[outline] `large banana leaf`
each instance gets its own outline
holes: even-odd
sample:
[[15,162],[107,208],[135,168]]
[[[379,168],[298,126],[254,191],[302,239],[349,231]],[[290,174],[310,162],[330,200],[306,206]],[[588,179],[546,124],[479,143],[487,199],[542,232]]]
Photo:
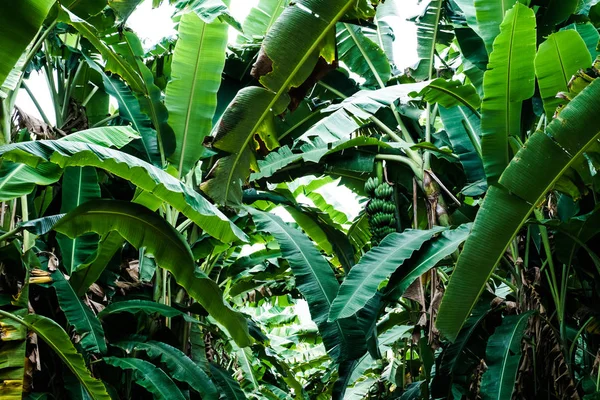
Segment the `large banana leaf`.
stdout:
[[464,170],[468,183],[473,183],[485,179],[485,174],[481,158],[480,117],[465,107],[453,107],[451,108],[439,107],[439,111],[445,130],[452,145],[454,154],[458,156]]
[[55,164],[44,162],[35,167],[23,164],[3,160],[0,169],[0,201],[5,201],[14,199],[30,193],[35,189],[36,185],[51,185],[57,182],[62,174],[62,169]]
[[214,384],[206,373],[186,355],[180,350],[162,342],[151,341],[147,342],[120,342],[118,347],[125,347],[129,353],[132,350],[145,351],[151,359],[159,359],[165,366],[171,377],[180,382],[187,384],[201,395],[203,399],[209,399],[216,400],[220,397]]
[[82,302],[73,290],[69,283],[60,271],[55,271],[52,275],[53,281],[52,286],[56,291],[59,307],[62,309],[69,324],[73,326],[75,330],[81,339],[80,344],[83,349],[88,352],[104,354],[107,350],[104,335],[104,331],[99,320],[94,314],[90,308]]
[[251,9],[243,24],[243,30],[244,34],[248,39],[261,38],[265,35],[282,12],[289,2],[286,0],[260,0],[257,6]]
[[485,287],[486,283],[510,242],[522,226],[535,206],[540,202],[557,181],[586,150],[590,146],[596,143],[600,135],[600,119],[596,117],[600,111],[600,80],[595,80],[569,103],[556,119],[549,124],[545,132],[537,132],[530,137],[525,146],[517,154],[499,180],[499,185],[491,187],[476,218],[472,233],[467,241],[452,275],[446,292],[441,304],[437,321],[437,326],[450,340],[454,340],[465,320]]
[[287,94],[290,89],[300,87],[311,74],[321,55],[328,62],[332,62],[336,56],[327,39],[332,33],[338,20],[348,12],[356,2],[352,0],[332,0],[325,2],[318,0],[304,0],[292,4],[284,10],[267,34],[262,44],[261,50],[252,72],[266,89],[254,87],[246,88],[239,92],[223,116],[217,132],[213,146],[232,155],[220,160],[221,165],[214,171],[214,177],[203,186],[203,190],[219,203],[240,204],[241,184],[250,176],[250,167],[254,165],[253,140],[259,145],[255,135],[258,135],[270,151],[277,145],[272,124],[273,115],[281,114],[290,101]]
[[111,400],[103,383],[91,376],[90,372],[87,368],[83,358],[77,351],[64,330],[55,322],[45,317],[34,314],[29,314],[22,318],[13,314],[1,311],[0,314],[17,322],[38,335],[62,360],[65,364],[76,376],[87,391],[92,399],[107,400]]
[[434,59],[440,26],[440,19],[442,10],[443,0],[430,0],[426,8],[424,15],[418,18],[417,23],[417,52],[419,59],[418,65],[412,75],[419,80],[432,79],[433,75]]
[[477,25],[478,29],[476,31],[484,41],[488,53],[492,53],[494,41],[500,32],[500,26],[508,10],[513,7],[517,0],[474,0],[473,3],[475,10]]
[[[42,162],[35,167],[3,160],[0,169],[0,200],[5,201],[20,197],[32,192],[36,185],[51,185],[57,182],[62,175],[62,169],[55,164]],[[121,148],[128,144],[133,140],[139,138],[131,128],[125,127],[104,127],[82,131],[72,134],[60,139],[62,141],[76,141],[96,144],[107,147],[112,147]]]
[[417,95],[422,97],[426,101],[430,103],[438,103],[442,106],[448,108],[463,105],[469,108],[472,112],[476,113],[481,104],[481,100],[474,86],[469,84],[463,84],[459,81],[449,80],[439,78],[432,81],[417,94],[411,93],[413,96]]
[[331,143],[345,139],[352,133],[366,124],[369,118],[382,108],[389,106],[397,101],[404,104],[413,99],[410,94],[419,92],[430,82],[422,82],[418,83],[396,85],[376,90],[366,90],[358,92],[352,96],[345,99],[342,103],[331,105],[321,112],[330,114],[327,117],[323,118],[304,133],[301,138],[304,140],[316,136],[326,143]]
[[429,241],[407,262],[398,270],[392,276],[388,285],[390,288],[386,297],[395,300],[400,298],[412,283],[420,276],[424,274],[432,268],[439,262],[456,251],[459,247],[467,238],[471,232],[472,224],[468,223],[460,226],[455,229],[443,231],[440,236]]
[[354,352],[360,353],[360,349],[354,348],[349,348],[350,345],[357,346],[360,336],[364,342],[364,334],[352,319],[340,321],[328,322],[327,317],[339,286],[331,267],[309,239],[298,230],[289,226],[276,215],[260,211],[252,208],[248,208],[258,229],[272,234],[279,244],[284,258],[288,261],[296,279],[296,286],[308,303],[312,319],[319,329],[326,347],[333,359],[353,358]]
[[[62,200],[61,213],[67,213],[73,210],[80,205],[88,201],[102,197],[98,181],[98,177],[95,168],[91,167],[67,167],[64,172],[62,182]],[[98,236],[94,234],[85,235],[75,239],[71,239],[59,234],[57,239],[62,255],[62,261],[69,276],[81,264],[85,262],[88,257],[95,252],[98,246]]]
[[578,32],[584,41],[590,53],[593,60],[595,60],[599,53],[597,49],[600,39],[600,34],[593,24],[588,22],[581,24],[574,23],[567,26],[560,30],[572,29]]
[[178,387],[164,371],[147,361],[135,358],[106,357],[102,359],[106,364],[125,370],[131,370],[134,378],[132,381],[148,390],[156,400],[185,400],[184,396]]
[[478,34],[478,26],[476,16],[476,10],[475,5],[473,0],[453,0],[463,12],[468,26],[474,31]]
[[407,230],[402,233],[394,233],[386,237],[379,246],[373,248],[362,257],[358,264],[354,266],[340,287],[332,304],[328,317],[329,321],[350,317],[365,307],[368,302],[376,295],[378,288],[382,282],[390,277],[416,251],[435,235],[446,228],[437,227],[430,230]]
[[115,254],[124,246],[124,239],[120,236],[118,232],[111,232],[101,238],[97,245],[96,253],[91,255],[82,265],[81,263],[71,276],[69,283],[78,296],[83,296],[91,285],[97,280]]
[[83,20],[65,8],[63,6],[59,11],[59,20],[72,26],[98,50],[106,62],[106,70],[119,75],[129,84],[134,91],[139,92],[143,92],[143,82],[141,78],[133,69],[131,65],[120,55],[116,53],[105,43],[100,39],[97,31],[94,26]]
[[61,1],[62,5],[69,9],[72,12],[78,15],[81,15],[86,17],[95,15],[102,11],[107,5],[107,0],[68,0],[64,1]]
[[[242,185],[249,175],[251,168],[257,169],[253,150],[248,147],[252,140],[252,147],[260,147],[259,141],[265,142],[270,150],[276,147],[276,134],[272,120],[274,116],[283,112],[289,100],[286,96],[275,101],[276,94],[263,88],[257,87],[249,87],[239,91],[229,108],[225,112],[217,129],[215,141],[212,146],[232,154],[220,160],[213,178],[203,183],[201,189],[219,203],[237,205],[241,203]],[[266,109],[264,114],[257,113],[256,109]]]
[[154,255],[158,265],[172,273],[176,281],[187,291],[189,295],[201,304],[211,316],[225,327],[234,340],[242,346],[248,345],[251,341],[248,332],[246,320],[242,315],[234,311],[223,301],[221,292],[217,284],[196,268],[190,248],[184,238],[169,224],[163,219],[143,206],[132,203],[113,200],[95,200],[84,204],[68,214],[55,225],[54,229],[73,238],[92,231],[102,235],[115,231],[136,248],[146,247],[146,251]]
[[172,78],[167,86],[165,102],[169,112],[169,122],[175,132],[176,142],[175,150],[169,159],[177,166],[180,176],[185,175],[196,163],[200,158],[204,149],[203,144],[204,137],[210,134],[212,127],[212,122],[217,103],[217,95],[221,82],[221,77],[225,61],[228,25],[217,20],[209,24],[202,21],[195,13],[185,13],[179,22],[179,37],[174,51],[171,74]]
[[372,87],[383,88],[390,78],[391,74],[391,67],[386,55],[382,48],[366,36],[362,31],[360,26],[347,23],[338,23],[337,28],[337,42],[339,58],[352,72],[365,79],[363,86]]
[[54,4],[56,0],[23,0],[16,2],[9,2],[5,1],[0,4],[0,86],[2,85],[19,59],[26,48],[34,38],[45,19],[50,9]]
[[97,71],[100,75],[106,92],[117,100],[119,108],[119,115],[126,121],[130,122],[132,126],[141,136],[145,154],[147,160],[155,164],[159,164],[160,158],[157,140],[156,132],[152,127],[152,122],[147,115],[142,112],[140,104],[131,91],[124,82],[116,78],[107,76],[100,66],[88,57],[87,61],[91,68]]
[[69,135],[58,140],[61,142],[79,142],[92,144],[107,147],[121,149],[140,137],[131,127],[123,126],[115,126],[113,127],[107,127],[93,128],[77,132]]
[[197,224],[209,234],[220,240],[227,242],[239,240],[246,240],[246,235],[213,205],[196,192],[172,176],[150,164],[125,153],[90,144],[62,141],[37,141],[8,145],[0,148],[0,154],[4,159],[15,162],[20,162],[33,166],[44,161],[51,161],[62,167],[73,166],[93,166],[104,169],[124,179],[128,180],[142,189],[170,204]]
[[510,160],[509,155],[508,137],[513,136],[520,137],[522,102],[534,95],[535,81],[534,61],[535,53],[536,35],[535,26],[536,22],[534,11],[518,2],[513,8],[508,11],[500,27],[500,34],[496,37],[487,70],[484,76],[484,96],[482,106],[482,150],[484,166],[488,180],[494,182],[498,179]]
[[223,393],[228,400],[246,400],[247,398],[241,388],[239,383],[222,367],[216,364],[210,363],[210,372],[222,393]]
[[564,30],[550,35],[539,47],[535,60],[535,68],[541,95],[544,103],[544,107],[547,117],[553,116],[558,106],[566,102],[556,97],[559,93],[568,91],[568,84],[571,78],[578,70],[590,67],[592,63],[591,56],[584,41],[576,30]]
[[126,61],[133,69],[136,74],[141,78],[142,90],[134,92],[141,107],[142,112],[146,114],[150,119],[156,132],[157,139],[160,152],[165,157],[171,155],[175,148],[175,135],[173,130],[168,123],[168,111],[162,100],[163,95],[160,89],[155,83],[153,74],[144,61],[145,54],[140,41],[136,34],[130,31],[125,31],[120,35],[113,35],[111,39],[118,38],[122,39],[110,45],[118,55],[122,55]]
[[485,400],[511,400],[518,370],[521,359],[521,351],[522,341],[528,321],[532,314],[532,310],[523,314],[510,316],[505,317],[501,326],[497,328],[493,335],[489,339],[486,352],[486,362],[488,369],[483,375],[481,383],[481,392]]
[[109,7],[113,9],[117,14],[121,20],[126,21],[136,8],[143,0],[108,0]]

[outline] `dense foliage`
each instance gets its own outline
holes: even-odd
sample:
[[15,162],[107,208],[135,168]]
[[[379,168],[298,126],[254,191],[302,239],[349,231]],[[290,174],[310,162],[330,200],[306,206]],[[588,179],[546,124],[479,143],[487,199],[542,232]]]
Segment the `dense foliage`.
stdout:
[[[419,63],[406,71],[396,69],[393,53],[395,3],[390,0],[261,0],[244,21],[234,19],[225,0],[173,0],[178,35],[146,50],[126,21],[142,0],[21,0],[0,2],[0,212],[0,399],[146,399],[533,399],[600,398],[600,296],[600,205],[600,63],[598,59],[600,8],[599,0],[427,0],[417,23]],[[26,83],[32,73],[45,75],[54,105],[52,123]],[[14,105],[22,88],[40,109],[41,121]],[[227,38],[230,27],[240,32],[236,41]]]

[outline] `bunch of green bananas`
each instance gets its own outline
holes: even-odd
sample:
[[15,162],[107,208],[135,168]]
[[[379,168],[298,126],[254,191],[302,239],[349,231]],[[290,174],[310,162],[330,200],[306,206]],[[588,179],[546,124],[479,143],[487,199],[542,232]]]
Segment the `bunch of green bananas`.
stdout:
[[370,200],[367,205],[366,210],[368,217],[372,237],[371,242],[375,247],[390,233],[396,232],[395,203],[393,200],[393,187],[384,182],[380,183],[378,177],[368,179],[365,185],[365,190]]

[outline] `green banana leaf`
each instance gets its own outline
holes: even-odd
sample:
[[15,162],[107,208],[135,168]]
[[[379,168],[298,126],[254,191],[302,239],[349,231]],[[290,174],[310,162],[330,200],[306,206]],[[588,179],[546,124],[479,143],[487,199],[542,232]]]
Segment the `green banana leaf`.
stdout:
[[488,367],[482,378],[481,385],[481,391],[483,399],[490,400],[511,400],[519,366],[521,359],[521,349],[523,336],[529,319],[534,311],[530,311],[519,315],[507,316],[489,339],[486,352],[486,363]]
[[505,17],[506,12],[514,6],[517,0],[474,0],[473,3],[475,10],[476,18],[478,29],[474,29],[481,37],[489,54],[491,54],[493,48],[493,44],[500,31],[500,27]]
[[500,27],[500,34],[496,37],[487,70],[484,76],[484,96],[482,104],[482,151],[484,167],[489,182],[496,182],[510,161],[508,139],[511,136],[521,137],[521,118],[522,102],[533,96],[535,87],[535,75],[534,64],[536,35],[535,26],[536,22],[534,11],[518,2],[513,8],[508,11]]
[[[7,201],[31,193],[37,184],[45,186],[54,184],[59,180],[63,172],[61,168],[55,164],[51,163],[42,162],[35,167],[3,160],[0,169],[0,201]],[[96,144],[107,147],[112,147],[121,148],[125,146],[135,139],[139,138],[131,128],[125,127],[101,127],[78,132],[64,137],[59,141],[76,141]]]
[[327,319],[331,305],[338,290],[339,285],[329,264],[308,238],[298,230],[287,225],[278,216],[252,208],[247,208],[259,230],[271,233],[279,244],[284,258],[288,261],[296,279],[296,285],[308,303],[312,319],[319,329],[325,346],[333,359],[342,360],[346,358],[354,358],[358,352],[360,357],[363,353],[360,348],[349,348],[351,342],[353,347],[359,347],[360,337],[364,342],[364,334],[354,319],[339,320],[329,323]]
[[142,78],[134,71],[131,65],[120,55],[114,52],[105,42],[101,40],[95,27],[87,22],[83,20],[63,6],[59,11],[58,19],[62,22],[69,24],[74,28],[98,50],[106,62],[106,70],[114,73],[122,77],[131,87],[135,91],[140,93],[144,91]]
[[[2,346],[0,346],[0,398],[8,400],[18,400],[22,399],[24,391],[25,365],[27,357],[27,345],[28,333],[26,327],[13,319],[0,315],[0,326],[2,326]],[[21,317],[28,314],[28,310],[25,306],[13,311],[14,315]],[[21,292],[27,298],[27,284]]]
[[332,256],[336,256],[337,260],[332,260],[333,264],[340,263],[347,272],[354,264],[354,251],[347,237],[344,233],[341,226],[337,225],[327,216],[321,210],[315,210],[304,207],[298,207],[284,206],[295,221],[308,236],[314,241],[317,246],[327,254]]
[[1,2],[0,7],[0,86],[2,85],[21,56],[27,47],[34,38],[49,12],[51,8],[54,4],[56,0],[25,0],[17,2]]
[[79,142],[92,144],[110,148],[120,149],[126,146],[136,139],[140,139],[139,134],[130,127],[124,126],[117,126],[113,127],[108,127],[92,128],[74,133],[58,140],[60,142]]
[[[101,194],[98,178],[95,168],[91,167],[68,167],[64,170],[62,182],[62,200],[61,213],[67,213],[73,210],[80,205],[88,201],[100,198]],[[62,255],[62,262],[68,275],[71,275],[74,270],[81,264],[85,262],[88,257],[97,250],[99,238],[94,234],[84,235],[78,238],[71,239],[59,234],[57,239]]]
[[204,137],[211,133],[213,116],[217,105],[217,95],[221,82],[221,77],[225,62],[228,26],[224,23],[217,20],[209,24],[203,21],[193,13],[185,13],[179,22],[179,37],[174,52],[172,63],[171,80],[167,86],[166,91],[165,103],[169,113],[169,123],[175,132],[176,142],[175,150],[169,160],[176,165],[180,176],[186,175],[195,165],[200,158],[204,150],[203,143]]
[[407,230],[402,233],[394,233],[387,236],[379,246],[373,248],[362,257],[358,264],[354,266],[340,287],[331,306],[328,318],[331,321],[350,317],[365,307],[370,300],[375,297],[380,284],[387,279],[407,260],[420,248],[436,234],[446,229],[440,226],[430,230]]
[[[289,101],[287,97],[274,101],[276,94],[260,87],[250,87],[240,90],[233,101],[231,106],[226,110],[218,127],[213,146],[218,149],[232,154],[219,160],[213,179],[203,182],[201,189],[219,204],[241,205],[242,189],[242,184],[250,174],[250,170],[256,163],[253,151],[248,146],[252,140],[252,146],[260,147],[259,140],[265,143],[270,150],[277,146],[273,122],[273,117],[283,112]],[[255,111],[265,109],[264,115]]]
[[232,344],[233,352],[237,358],[238,370],[238,374],[241,375],[240,386],[246,392],[253,392],[259,389],[260,376],[258,376],[260,368],[260,361],[256,360],[256,359],[251,348],[240,348]]
[[576,30],[564,30],[550,35],[539,47],[535,60],[535,69],[541,96],[543,100],[545,112],[547,117],[553,116],[557,108],[567,102],[557,97],[559,93],[568,91],[568,84],[574,74],[580,69],[590,68],[592,61],[591,56],[584,41]]
[[469,84],[463,84],[459,81],[449,80],[439,78],[432,81],[418,93],[410,93],[414,97],[421,96],[423,100],[432,103],[439,103],[440,106],[447,108],[464,105],[470,109],[470,111],[476,114],[481,104],[481,100],[474,86]]
[[13,314],[4,311],[0,311],[0,315],[13,320],[24,326],[29,330],[35,333],[58,355],[69,369],[74,373],[93,400],[111,400],[103,383],[91,376],[90,372],[87,368],[83,358],[77,351],[64,330],[55,322],[43,316],[34,314],[29,314],[21,318]]
[[233,378],[229,373],[229,372],[222,367],[214,363],[210,363],[210,371],[213,378],[221,391],[225,396],[229,400],[246,400],[247,398],[242,390],[238,381]]
[[321,111],[330,115],[320,120],[305,132],[300,138],[302,140],[317,136],[326,143],[331,143],[342,140],[347,140],[348,136],[366,124],[368,119],[376,113],[382,108],[387,107],[399,100],[400,104],[405,104],[414,99],[409,94],[415,92],[420,92],[430,82],[422,82],[418,83],[396,85],[376,90],[366,90],[358,92],[352,96],[345,99],[342,103],[332,105]]
[[155,130],[161,156],[167,157],[172,154],[175,149],[176,141],[174,131],[168,123],[168,111],[162,100],[162,92],[158,86],[154,83],[154,76],[150,69],[145,65],[144,58],[145,54],[140,41],[136,34],[130,31],[125,31],[120,35],[115,35],[110,38],[121,38],[118,42],[110,44],[112,48],[117,54],[121,55],[137,75],[141,77],[141,91],[134,91],[142,110],[150,119]]
[[20,162],[33,166],[45,161],[51,161],[63,168],[69,166],[93,166],[104,169],[134,184],[170,204],[193,221],[207,233],[224,242],[229,242],[239,240],[245,241],[247,236],[213,205],[196,192],[167,173],[143,161],[125,153],[91,144],[57,141],[36,141],[7,145],[0,148],[0,154],[4,159],[15,162]]
[[89,126],[94,126],[99,123],[103,124],[109,112],[110,95],[103,89],[103,84],[102,77],[98,73],[86,63],[78,67],[80,70],[77,76],[73,77],[72,97],[77,103],[82,104],[87,101],[85,108],[85,112]]
[[220,204],[240,205],[241,199],[241,186],[250,174],[250,168],[255,165],[253,149],[256,144],[261,145],[256,138],[257,135],[269,151],[278,146],[272,120],[274,115],[281,114],[290,102],[287,92],[292,88],[301,86],[312,73],[321,55],[329,64],[335,60],[335,51],[327,39],[332,34],[336,24],[355,4],[355,0],[331,0],[326,3],[319,0],[305,0],[302,4],[292,3],[290,7],[286,7],[265,37],[257,60],[252,71],[253,76],[258,79],[265,88],[251,87],[240,90],[224,114],[215,136],[213,146],[233,155],[221,159],[211,179],[203,184],[203,191]]
[[260,0],[258,4],[251,9],[243,24],[243,28],[244,36],[251,41],[255,38],[262,38],[267,33],[289,2],[286,0]]
[[440,21],[442,10],[443,0],[430,0],[425,10],[425,13],[417,19],[417,52],[419,60],[417,66],[412,75],[418,80],[433,79],[434,59],[440,27]]
[[472,223],[461,225],[455,229],[443,231],[440,236],[429,241],[410,259],[398,270],[392,276],[388,285],[389,290],[386,297],[394,300],[400,298],[412,283],[420,276],[424,274],[446,257],[454,253],[467,238],[471,232],[472,227]]
[[36,185],[51,185],[57,182],[62,174],[62,169],[58,166],[52,163],[44,162],[35,167],[30,166],[23,164],[2,160],[0,171],[0,201],[6,201],[21,197],[30,193],[35,189]]
[[98,314],[98,318],[102,319],[108,316],[123,313],[136,314],[142,312],[149,315],[159,314],[165,317],[170,318],[181,316],[189,322],[197,323],[198,321],[189,315],[170,306],[152,301],[146,300],[126,300],[111,303],[100,312]]
[[443,124],[453,149],[453,153],[457,155],[463,167],[468,183],[474,183],[485,179],[485,173],[481,157],[480,118],[470,110],[465,107],[457,107],[447,108],[440,106],[439,111]]
[[97,249],[95,253],[90,255],[72,274],[69,283],[78,296],[83,296],[89,288],[99,277],[115,254],[123,247],[124,239],[120,236],[118,232],[111,232],[101,238],[97,245]]
[[124,82],[116,78],[107,76],[96,62],[88,58],[86,58],[89,65],[101,75],[105,91],[116,99],[119,107],[119,114],[122,119],[131,123],[133,129],[138,132],[142,139],[143,146],[147,161],[160,165],[160,158],[156,132],[152,127],[152,121],[142,112],[140,104],[131,91]]
[[478,34],[478,26],[477,21],[475,4],[473,0],[454,0],[463,13],[468,26],[476,33]]
[[65,1],[61,1],[62,5],[77,15],[81,15],[86,17],[96,15],[102,11],[107,5],[107,0],[88,0],[84,1],[78,0],[67,0]]
[[532,135],[502,175],[497,185],[490,188],[476,218],[472,233],[467,241],[456,266],[441,304],[436,324],[442,333],[451,340],[454,340],[465,320],[485,287],[486,283],[510,242],[520,229],[531,212],[556,182],[586,150],[590,146],[596,143],[600,135],[600,121],[597,117],[600,107],[600,80],[595,80],[570,102],[548,126],[545,132],[537,132]]
[[123,370],[131,370],[134,378],[132,381],[141,386],[153,395],[154,399],[161,400],[186,400],[181,391],[166,373],[149,362],[140,359],[132,358],[104,357],[102,360],[107,364]]
[[184,238],[166,221],[145,207],[137,204],[114,200],[95,200],[83,204],[62,218],[54,227],[56,231],[73,238],[89,232],[93,232],[104,235],[115,230],[126,240],[138,249],[143,247],[154,256],[158,265],[172,273],[177,283],[183,287],[189,295],[201,304],[211,316],[225,327],[233,339],[242,347],[251,344],[245,317],[233,310],[223,301],[221,292],[217,284],[196,268],[190,248]]
[[113,9],[117,14],[122,21],[126,21],[136,8],[144,0],[108,0],[109,7]]
[[103,329],[99,320],[89,307],[82,302],[73,290],[69,283],[60,271],[56,271],[52,273],[53,282],[51,286],[55,289],[59,305],[64,314],[69,324],[74,327],[75,331],[81,337],[80,344],[83,349],[87,352],[105,354],[107,350]]
[[215,385],[207,374],[186,355],[180,350],[165,343],[155,341],[143,342],[120,342],[116,346],[126,349],[128,353],[134,350],[146,352],[151,359],[158,359],[161,363],[165,365],[165,369],[170,375],[174,379],[182,383],[187,384],[201,395],[202,399],[213,400],[217,400],[219,396]]
[[566,26],[560,30],[572,29],[577,31],[580,35],[584,41],[589,52],[593,60],[595,60],[599,53],[597,49],[600,39],[600,34],[593,24],[589,22],[581,24],[582,23],[574,23]]
[[347,23],[338,23],[336,28],[337,32],[337,47],[339,60],[345,64],[351,72],[356,74],[366,80],[361,86],[370,87],[383,88],[389,80],[391,76],[391,67],[387,57],[382,48],[366,36],[362,31],[360,26]]

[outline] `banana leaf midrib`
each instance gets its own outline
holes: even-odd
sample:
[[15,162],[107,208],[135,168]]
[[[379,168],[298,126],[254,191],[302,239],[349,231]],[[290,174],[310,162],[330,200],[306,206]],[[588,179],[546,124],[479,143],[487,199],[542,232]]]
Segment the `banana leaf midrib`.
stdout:
[[185,159],[185,155],[187,147],[187,143],[189,135],[189,127],[191,119],[193,106],[197,106],[193,101],[197,83],[197,77],[199,72],[200,60],[205,43],[204,39],[206,34],[207,24],[203,21],[202,30],[200,40],[200,47],[197,53],[195,62],[191,89],[189,93],[188,104],[185,116],[185,120],[183,136],[183,141],[181,147],[181,152],[178,171],[180,176],[182,172]]

